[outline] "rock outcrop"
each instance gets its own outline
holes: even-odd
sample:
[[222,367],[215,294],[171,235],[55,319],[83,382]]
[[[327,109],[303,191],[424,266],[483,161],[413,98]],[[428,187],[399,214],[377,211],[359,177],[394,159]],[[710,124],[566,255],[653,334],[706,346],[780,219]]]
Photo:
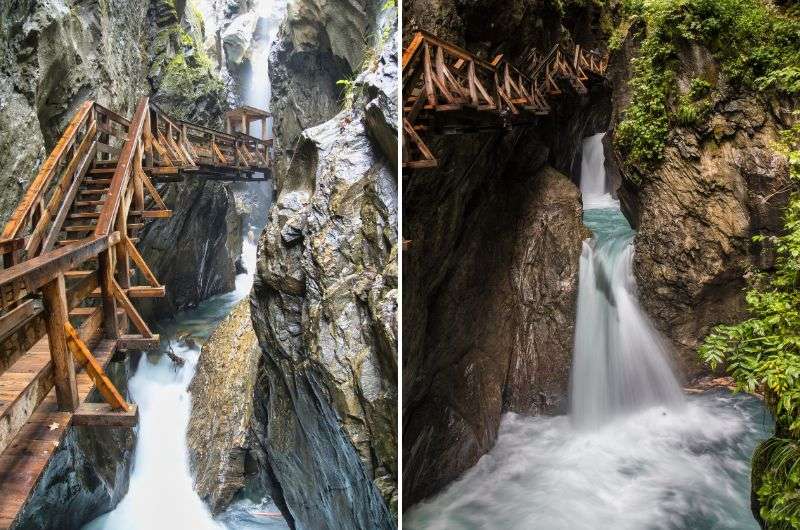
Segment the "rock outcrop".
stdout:
[[[671,340],[680,374],[687,381],[707,371],[697,356],[696,348],[714,325],[738,321],[745,316],[744,292],[746,272],[751,265],[770,266],[771,255],[762,256],[760,246],[751,242],[751,236],[757,233],[774,236],[782,230],[781,212],[789,196],[787,158],[775,151],[779,132],[791,123],[791,112],[798,102],[766,98],[730,86],[711,54],[694,42],[682,50],[677,75],[678,87],[688,87],[694,79],[711,80],[713,88],[707,102],[709,110],[699,124],[672,128],[664,152],[664,159],[655,170],[641,176],[641,184],[637,186],[624,176],[638,171],[615,154],[623,176],[619,194],[626,214],[637,229],[634,268],[642,304],[660,330]],[[638,33],[632,29],[619,51],[613,55],[610,68],[614,89],[614,125],[623,117],[630,100],[629,66],[639,49]]]
[[[565,412],[573,338],[581,242],[590,234],[581,223],[581,203],[577,183],[582,138],[606,129],[610,114],[610,88],[596,82],[585,97],[567,91],[564,97],[552,98],[553,111],[530,127],[468,135],[435,137],[430,143],[440,162],[436,170],[418,170],[404,174],[403,199],[403,238],[410,240],[403,254],[403,463],[404,505],[408,507],[443,488],[471,466],[494,445],[501,416],[506,411],[533,414]],[[593,48],[591,29],[598,15],[594,7],[568,6],[577,13],[563,23],[559,10],[522,1],[434,2],[413,1],[404,3],[405,36],[420,27],[490,59],[500,53],[513,60],[534,44],[541,50],[572,39]]]
[[[295,0],[290,2],[288,18],[272,58],[273,108],[276,113],[276,138],[285,171],[278,179],[277,198],[259,243],[258,270],[251,299],[253,324],[262,353],[258,368],[252,452],[267,486],[289,522],[297,527],[327,529],[396,528],[397,480],[397,173],[383,152],[387,127],[397,121],[398,50],[395,45],[396,10],[379,11],[384,2],[322,2]],[[338,113],[336,81],[361,64],[365,44],[358,42],[359,30],[369,25],[376,36],[372,58],[353,84],[359,90],[350,107]],[[293,158],[288,162],[286,146],[293,146]]]
[[159,299],[145,299],[138,304],[145,317],[162,317],[193,306],[213,295],[233,290],[237,273],[236,262],[241,255],[242,235],[242,215],[237,211],[235,197],[228,185],[218,182],[193,179],[189,177],[182,183],[165,186],[162,192],[166,205],[174,211],[171,218],[150,222],[145,226],[139,246],[145,259],[160,282],[167,286],[166,297]]
[[219,513],[246,484],[247,478],[245,463],[249,446],[249,431],[253,414],[253,399],[258,363],[261,353],[252,327],[249,300],[245,299],[237,305],[203,345],[196,373],[189,388],[193,405],[187,438],[197,494],[210,506],[213,513]]

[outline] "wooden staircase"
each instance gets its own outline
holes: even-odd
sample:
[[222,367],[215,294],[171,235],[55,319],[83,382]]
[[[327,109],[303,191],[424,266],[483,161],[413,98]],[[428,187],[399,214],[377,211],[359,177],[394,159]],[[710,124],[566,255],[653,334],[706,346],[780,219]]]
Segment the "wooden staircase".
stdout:
[[[151,350],[160,348],[160,337],[151,331],[132,300],[165,296],[165,287],[159,282],[136,247],[147,222],[172,216],[152,179],[162,176],[227,180],[263,180],[269,176],[269,143],[242,133],[226,133],[174,120],[142,97],[130,121],[89,100],[80,107],[24,195],[0,236],[0,253],[3,267],[0,271],[0,530],[12,527],[70,426],[99,427],[133,427],[139,411],[119,392],[105,372],[106,363],[130,350]],[[96,388],[103,402],[86,402],[91,390]],[[141,278],[143,285],[131,285],[134,278]]]

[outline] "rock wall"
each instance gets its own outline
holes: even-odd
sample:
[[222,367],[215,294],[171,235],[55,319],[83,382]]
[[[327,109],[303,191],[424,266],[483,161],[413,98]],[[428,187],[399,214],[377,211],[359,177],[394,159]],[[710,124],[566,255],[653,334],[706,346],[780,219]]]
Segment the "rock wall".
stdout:
[[[531,414],[565,411],[571,358],[581,243],[589,234],[582,224],[580,195],[572,168],[579,168],[582,138],[605,129],[610,115],[610,89],[594,84],[586,97],[571,93],[563,98],[553,98],[553,112],[530,127],[482,134],[435,138],[430,144],[439,157],[439,168],[404,173],[404,239],[410,240],[403,256],[403,392],[403,500],[407,507],[437,492],[471,466],[494,445],[502,412],[510,411]],[[533,44],[544,50],[560,40],[574,38],[583,45],[592,45],[593,8],[577,9],[568,2],[567,9],[575,14],[564,17],[554,9],[524,1],[459,3],[411,1],[404,4],[405,37],[420,27],[489,58],[501,53],[512,59]]]
[[[677,86],[688,87],[695,78],[710,80],[714,88],[709,97],[707,115],[698,125],[674,127],[670,132],[662,162],[656,170],[641,176],[643,184],[636,186],[624,177],[638,171],[614,153],[623,176],[619,195],[626,215],[637,229],[634,267],[642,304],[660,330],[671,340],[679,373],[684,380],[690,380],[707,370],[698,359],[695,349],[715,324],[736,322],[745,316],[744,293],[745,275],[751,265],[770,266],[771,254],[761,255],[761,248],[750,241],[755,233],[776,234],[782,229],[781,211],[788,198],[788,167],[786,158],[775,151],[779,131],[792,123],[791,111],[799,106],[797,101],[770,99],[730,86],[711,54],[702,46],[692,43],[685,46],[680,53]],[[630,102],[629,65],[638,52],[642,28],[633,27],[619,50],[612,55],[610,70],[614,88],[614,116],[612,127],[619,122]]]
[[[326,529],[395,528],[397,495],[397,174],[382,149],[392,149],[385,141],[397,120],[398,51],[395,45],[397,10],[382,11],[383,1],[332,1],[292,0],[271,61],[277,154],[286,173],[279,173],[276,200],[259,243],[257,274],[251,300],[252,321],[261,350],[255,398],[252,453],[262,473],[260,477],[294,527]],[[365,27],[376,36],[371,53],[355,83],[358,90],[351,107],[339,112],[337,79],[345,77],[349,69],[360,70],[365,47],[359,36]],[[290,145],[294,154],[289,164]]]
[[245,299],[237,305],[203,345],[196,374],[189,388],[193,404],[187,439],[197,493],[210,507],[213,513],[219,513],[247,483],[248,477],[246,465],[250,442],[249,431],[253,415],[253,398],[260,352],[251,321],[249,300]]

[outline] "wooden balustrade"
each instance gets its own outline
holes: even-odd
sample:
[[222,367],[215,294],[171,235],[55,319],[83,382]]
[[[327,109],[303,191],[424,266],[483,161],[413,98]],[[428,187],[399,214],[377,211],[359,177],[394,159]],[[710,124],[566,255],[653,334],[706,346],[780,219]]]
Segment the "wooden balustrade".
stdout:
[[537,116],[549,114],[551,110],[548,98],[562,93],[561,80],[567,82],[573,90],[580,94],[586,94],[589,75],[603,76],[607,65],[607,58],[596,52],[587,52],[579,46],[566,50],[557,44],[545,55],[534,49],[524,55],[526,71],[520,69],[500,55],[488,62],[463,49],[425,32],[416,33],[403,55],[403,167],[411,169],[436,167],[438,162],[423,138],[425,134],[438,132],[461,133],[490,128],[505,128],[528,122]]

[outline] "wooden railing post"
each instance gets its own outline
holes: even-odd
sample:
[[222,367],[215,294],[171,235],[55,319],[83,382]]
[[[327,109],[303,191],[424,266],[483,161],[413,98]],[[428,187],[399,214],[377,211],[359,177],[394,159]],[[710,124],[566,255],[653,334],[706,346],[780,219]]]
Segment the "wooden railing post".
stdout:
[[68,321],[65,282],[63,274],[58,274],[58,276],[41,287],[43,301],[45,321],[52,360],[55,385],[59,410],[64,411],[74,411],[79,405],[78,393],[76,383],[74,362],[67,344],[65,325]]
[[103,324],[104,336],[109,339],[117,339],[120,335],[116,312],[117,309],[113,286],[113,247],[110,247],[98,255],[98,276],[101,292],[103,311]]

